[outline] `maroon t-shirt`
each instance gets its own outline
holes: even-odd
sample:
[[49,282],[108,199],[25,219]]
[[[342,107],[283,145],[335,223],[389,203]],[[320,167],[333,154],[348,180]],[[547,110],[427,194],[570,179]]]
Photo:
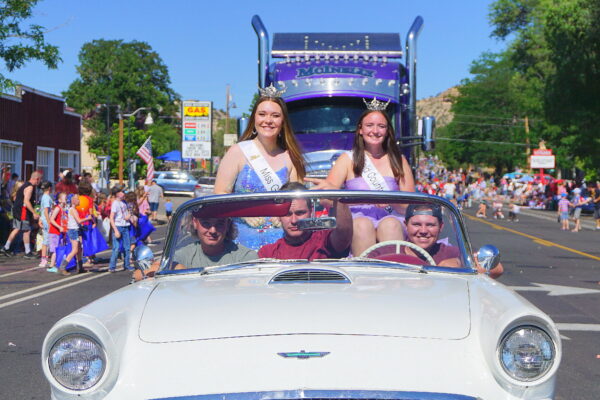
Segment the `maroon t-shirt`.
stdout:
[[343,254],[338,254],[330,243],[329,238],[332,230],[322,231],[314,231],[309,238],[303,243],[298,245],[294,245],[287,243],[283,237],[274,243],[265,245],[259,249],[258,254],[260,258],[293,259],[305,259],[309,260],[318,259],[343,257]]
[[[445,243],[436,243],[431,250],[430,253],[436,264],[437,265],[444,260],[452,258],[460,258],[460,252],[458,247],[444,244]],[[425,261],[425,258],[419,252],[412,250],[417,256]],[[404,247],[402,245],[401,252],[402,254],[406,254]]]

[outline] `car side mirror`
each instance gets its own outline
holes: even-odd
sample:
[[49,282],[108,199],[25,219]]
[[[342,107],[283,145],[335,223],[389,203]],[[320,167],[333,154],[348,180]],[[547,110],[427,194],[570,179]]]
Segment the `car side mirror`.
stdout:
[[435,116],[427,116],[422,118],[422,149],[424,152],[428,152],[432,151],[435,147]]
[[310,218],[301,219],[297,221],[297,228],[302,231],[306,230],[311,231],[322,230],[333,229],[337,226],[336,217],[324,217],[318,218],[314,217]]
[[483,246],[478,250],[477,254],[477,258],[479,263],[484,270],[488,273],[497,266],[500,261],[500,252],[495,246],[487,244]]

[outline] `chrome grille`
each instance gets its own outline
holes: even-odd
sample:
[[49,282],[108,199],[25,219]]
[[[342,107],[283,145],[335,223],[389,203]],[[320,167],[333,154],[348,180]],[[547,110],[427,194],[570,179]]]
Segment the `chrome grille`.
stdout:
[[345,275],[336,271],[317,269],[300,269],[296,270],[290,270],[279,273],[271,279],[270,283],[350,283],[349,278]]

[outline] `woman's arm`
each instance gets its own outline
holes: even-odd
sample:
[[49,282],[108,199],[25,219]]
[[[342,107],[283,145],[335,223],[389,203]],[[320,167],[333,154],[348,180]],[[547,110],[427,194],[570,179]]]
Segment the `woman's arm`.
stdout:
[[69,209],[69,213],[73,216],[78,224],[82,224],[81,223],[86,221],[91,220],[91,215],[88,215],[88,216],[84,218],[80,218],[76,208],[74,207],[73,207]]
[[406,158],[402,155],[401,157],[402,167],[404,174],[404,176],[398,179],[398,183],[400,191],[415,192],[415,183],[413,174],[410,166]]
[[349,172],[352,168],[352,161],[346,153],[342,153],[336,161],[329,173],[326,179],[305,178],[306,181],[316,184],[310,189],[317,190],[331,190],[340,189],[346,181],[349,175]]
[[236,179],[240,169],[240,165],[245,159],[245,157],[237,144],[229,149],[221,161],[218,169],[214,187],[214,194],[225,194],[232,193]]

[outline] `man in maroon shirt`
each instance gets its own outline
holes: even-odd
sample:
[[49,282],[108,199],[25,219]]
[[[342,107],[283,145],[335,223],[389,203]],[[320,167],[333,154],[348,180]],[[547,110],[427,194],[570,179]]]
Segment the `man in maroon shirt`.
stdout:
[[[412,204],[407,207],[405,218],[407,230],[407,240],[417,245],[428,252],[432,257],[438,266],[442,266],[459,268],[463,266],[461,260],[459,249],[455,246],[437,242],[443,227],[442,211],[440,206],[435,204],[417,205]],[[503,265],[499,263],[489,271],[489,276],[493,278],[499,277],[503,272]],[[425,259],[422,255],[412,249],[403,247],[402,253]],[[485,272],[479,264],[476,253],[475,258],[477,270],[482,273]]]
[[[258,252],[259,258],[296,259],[305,259],[309,260],[328,258],[339,258],[347,256],[353,233],[351,214],[347,205],[337,202],[330,210],[330,215],[335,215],[337,222],[336,228],[328,230],[311,231],[307,230],[300,230],[297,225],[298,220],[310,217],[311,211],[310,203],[305,199],[294,199],[287,215],[279,218],[284,232],[284,237],[271,244],[264,245]],[[307,190],[304,186],[296,182],[290,182],[282,186],[282,190]],[[332,202],[328,200],[321,200],[321,204],[326,207],[331,206]]]

